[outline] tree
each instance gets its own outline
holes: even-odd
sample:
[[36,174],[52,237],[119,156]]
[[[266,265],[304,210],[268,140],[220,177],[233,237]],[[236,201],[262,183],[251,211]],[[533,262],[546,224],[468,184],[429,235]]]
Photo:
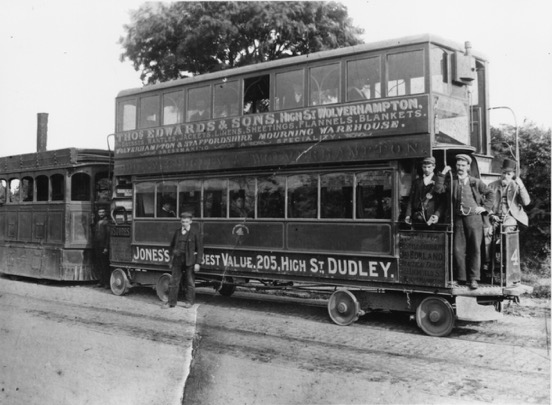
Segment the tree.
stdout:
[[[550,228],[551,186],[551,129],[545,130],[538,127],[532,122],[525,122],[519,130],[518,139],[520,154],[520,161],[521,177],[531,197],[531,203],[527,208],[530,224],[528,228],[522,230],[520,234],[520,246],[524,256],[524,265],[550,272],[550,242],[551,232]],[[505,158],[514,160],[515,128],[511,126],[503,126],[499,128],[491,128],[491,142],[493,153],[497,159],[501,161]]]
[[124,50],[120,61],[131,60],[136,71],[141,71],[141,80],[145,83],[152,83],[267,61],[362,43],[359,37],[363,32],[362,28],[353,27],[345,6],[339,3],[311,1],[299,2],[198,2],[146,3],[131,13],[131,23],[124,26],[127,35],[119,40]]

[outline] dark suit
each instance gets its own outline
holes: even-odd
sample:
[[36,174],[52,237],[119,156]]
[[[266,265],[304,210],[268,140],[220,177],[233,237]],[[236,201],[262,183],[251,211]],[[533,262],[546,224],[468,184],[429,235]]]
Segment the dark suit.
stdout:
[[[455,176],[452,182],[452,202],[454,222],[454,258],[456,270],[456,277],[459,281],[476,280],[480,280],[481,257],[481,247],[483,239],[483,221],[482,214],[476,214],[470,210],[466,213],[459,210],[458,191],[458,186],[459,178]],[[493,190],[489,188],[479,179],[468,176],[468,183],[476,205],[485,208],[487,213],[491,213],[494,199],[494,194]],[[450,184],[445,185],[445,176],[438,173],[434,192],[443,193],[450,190]]]
[[169,284],[169,306],[175,306],[177,302],[179,288],[181,279],[184,273],[184,283],[183,287],[186,301],[193,305],[195,301],[195,287],[194,264],[201,264],[203,257],[203,244],[202,237],[197,226],[191,225],[190,230],[183,235],[182,228],[177,229],[174,234],[170,245],[170,249],[172,261],[171,270],[171,280]]
[[406,211],[406,217],[411,217],[413,223],[423,224],[427,222],[432,215],[436,215],[440,220],[442,213],[442,195],[434,193],[435,174],[433,176],[431,184],[425,185],[424,182],[423,177],[416,179],[412,187]]
[[93,229],[94,235],[93,243],[94,255],[94,261],[95,275],[99,282],[106,287],[110,285],[110,278],[111,274],[108,251],[109,247],[109,240],[110,236],[109,223],[108,219],[104,217],[103,219],[98,220]]

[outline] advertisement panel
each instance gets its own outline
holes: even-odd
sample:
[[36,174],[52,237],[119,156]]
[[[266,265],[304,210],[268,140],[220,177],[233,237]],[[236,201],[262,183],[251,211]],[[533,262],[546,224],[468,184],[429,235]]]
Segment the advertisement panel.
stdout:
[[[227,250],[208,248],[204,251],[203,269],[216,269],[222,271],[231,271],[250,272],[253,277],[276,275],[281,276],[296,276],[363,281],[398,282],[399,277],[397,264],[395,258],[349,256],[332,254],[328,255],[295,253],[291,252],[266,252],[239,250]],[[143,265],[168,265],[170,260],[169,248],[156,246],[136,246],[132,247],[132,261],[136,266]]]
[[428,133],[428,95],[422,95],[382,100],[358,102],[345,105],[315,106],[301,109],[240,116],[129,131],[118,133],[115,137],[115,158],[147,156],[156,156],[170,154],[268,145],[306,143],[347,139],[378,137],[390,135]]

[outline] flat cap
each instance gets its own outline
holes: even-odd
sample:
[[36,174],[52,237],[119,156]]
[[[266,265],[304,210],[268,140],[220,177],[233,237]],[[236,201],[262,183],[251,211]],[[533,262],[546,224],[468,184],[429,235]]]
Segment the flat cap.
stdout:
[[435,165],[436,163],[436,161],[434,157],[430,156],[423,159],[422,164],[431,164]]
[[180,214],[180,218],[191,218],[193,217],[192,213],[188,212],[183,212]]
[[472,159],[469,155],[465,154],[459,154],[457,155],[456,156],[456,160],[463,160],[467,162],[469,164],[471,164],[472,160]]

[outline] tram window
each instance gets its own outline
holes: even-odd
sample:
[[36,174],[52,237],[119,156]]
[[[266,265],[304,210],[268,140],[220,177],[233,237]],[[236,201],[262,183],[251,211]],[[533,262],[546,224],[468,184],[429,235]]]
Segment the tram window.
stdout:
[[388,82],[387,83],[387,96],[399,96],[423,93],[425,89],[423,50],[413,51],[387,55]]
[[7,200],[8,192],[7,184],[6,180],[2,179],[0,179],[0,205],[4,204]]
[[321,200],[321,218],[353,218],[353,177],[352,173],[333,173],[320,176]]
[[284,218],[285,214],[285,177],[279,176],[267,176],[265,177],[261,176],[257,178],[258,185],[257,206],[257,213],[259,218]]
[[176,217],[177,189],[177,183],[172,181],[164,181],[157,184],[157,197],[156,201],[157,207],[157,217]]
[[277,110],[297,108],[304,106],[304,74],[303,69],[276,74],[275,101],[275,109]]
[[17,178],[13,178],[9,180],[9,202],[14,203],[15,203],[19,202],[20,192],[20,180]]
[[339,64],[332,64],[330,65],[311,68],[309,74],[310,98],[310,105],[320,105],[337,103],[339,100]]
[[71,201],[91,201],[90,188],[90,176],[85,173],[76,173],[71,176]]
[[234,178],[229,180],[230,210],[230,217],[246,217],[253,218],[255,212],[254,208],[255,196],[255,179],[250,177],[244,177],[240,178]]
[[111,198],[111,182],[108,177],[108,173],[103,171],[96,173],[95,178],[95,200],[99,202],[110,202]]
[[186,212],[192,213],[193,217],[200,217],[201,197],[201,180],[185,180],[178,183],[179,203],[179,213]]
[[208,218],[225,218],[227,215],[227,203],[228,181],[224,179],[209,179],[204,181],[203,217]]
[[155,183],[149,182],[136,184],[135,197],[136,195],[136,202],[135,206],[136,211],[135,215],[137,218],[154,217],[155,209]]
[[269,111],[270,107],[270,97],[269,93],[270,85],[270,76],[268,75],[261,76],[244,79],[244,107],[243,114],[249,114],[260,113]]
[[64,199],[65,192],[64,187],[64,175],[60,174],[55,174],[50,177],[51,182],[52,192],[52,201],[63,201]]
[[432,47],[430,54],[430,60],[431,82],[432,91],[443,93],[448,93],[448,53],[444,49],[437,47]]
[[214,88],[214,118],[219,118],[237,115],[239,110],[238,81],[232,81],[217,84]]
[[160,108],[159,103],[160,101],[159,96],[150,96],[141,98],[140,103],[140,121],[139,128],[148,128],[152,127],[159,126],[159,110]]
[[392,197],[391,193],[392,187],[392,173],[381,170],[376,171],[371,171],[357,174],[356,207],[356,216],[360,219],[391,219],[392,211]]
[[132,130],[136,129],[137,103],[137,99],[132,99],[119,102],[117,108],[117,131],[125,131]]
[[34,179],[31,177],[26,176],[22,179],[20,187],[21,187],[21,200],[24,202],[32,202],[34,199]]
[[288,209],[288,218],[317,218],[318,207],[317,203],[318,185],[318,179],[317,175],[305,174],[300,175],[295,175],[287,177]]
[[366,99],[381,98],[381,66],[380,57],[373,57],[373,58],[350,61],[347,64],[347,101],[356,101]]
[[171,125],[181,123],[185,120],[183,119],[184,109],[184,92],[182,91],[167,93],[163,95],[163,125]]
[[39,201],[48,201],[49,193],[49,180],[47,176],[43,175],[40,175],[36,177],[36,200]]
[[191,122],[209,119],[211,115],[211,91],[210,86],[205,86],[197,88],[191,89],[188,91],[187,106],[187,121]]

